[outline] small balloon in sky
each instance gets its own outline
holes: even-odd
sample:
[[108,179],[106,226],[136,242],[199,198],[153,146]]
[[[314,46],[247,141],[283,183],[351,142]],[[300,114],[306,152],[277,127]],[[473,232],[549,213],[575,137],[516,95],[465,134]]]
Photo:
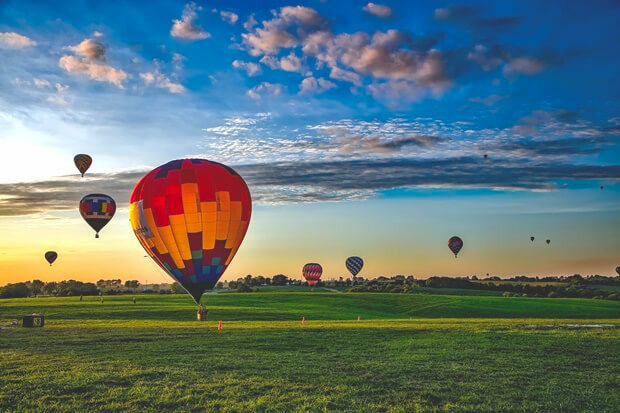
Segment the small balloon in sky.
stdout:
[[463,242],[461,238],[457,236],[454,236],[449,239],[448,244],[450,250],[454,253],[456,259],[458,253],[459,253],[463,246]]
[[552,242],[551,241],[550,239],[547,239],[546,242],[548,245]]
[[304,265],[302,271],[302,275],[306,280],[309,286],[313,288],[318,282],[322,274],[322,268],[320,264],[316,263],[308,263]]
[[116,205],[114,199],[107,195],[103,194],[89,194],[82,198],[80,202],[80,213],[84,219],[96,232],[95,238],[99,238],[99,233],[104,226],[113,218],[116,210]]
[[348,270],[353,276],[354,278],[360,272],[363,267],[364,263],[361,257],[354,256],[353,256],[346,258],[345,265]]
[[82,177],[83,177],[86,171],[88,170],[92,163],[92,159],[89,155],[85,154],[79,154],[74,156],[74,162]]
[[484,154],[484,158],[485,160],[488,159],[488,154]]
[[620,266],[617,266],[616,269],[617,274],[620,275]]
[[52,266],[52,263],[56,260],[58,256],[57,252],[53,251],[49,251],[45,252],[44,256],[47,262]]
[[600,188],[602,191],[604,188],[604,186],[601,185]]
[[202,159],[181,159],[169,162],[147,173],[136,185],[130,197],[129,214],[131,225],[138,240],[150,257],[173,279],[187,291],[198,305],[204,292],[214,287],[236,254],[249,227],[252,205],[249,189],[241,176],[231,168],[222,164]]
[[534,236],[531,236],[530,239],[532,242],[536,239],[535,238]]

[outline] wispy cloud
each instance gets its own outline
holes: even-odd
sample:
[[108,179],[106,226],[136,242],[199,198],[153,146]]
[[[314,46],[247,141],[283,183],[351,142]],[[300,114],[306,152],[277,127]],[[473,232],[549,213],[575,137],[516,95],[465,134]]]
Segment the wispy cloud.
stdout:
[[197,11],[201,11],[201,7],[192,2],[185,5],[181,19],[177,20],[173,20],[173,24],[170,33],[172,37],[188,40],[201,40],[211,37],[210,33],[206,32],[203,28],[196,23],[198,16]]
[[362,8],[363,11],[381,18],[388,18],[392,16],[393,12],[389,6],[377,4],[370,2]]
[[0,32],[0,48],[20,49],[35,46],[37,45],[37,42],[27,37],[14,32]]

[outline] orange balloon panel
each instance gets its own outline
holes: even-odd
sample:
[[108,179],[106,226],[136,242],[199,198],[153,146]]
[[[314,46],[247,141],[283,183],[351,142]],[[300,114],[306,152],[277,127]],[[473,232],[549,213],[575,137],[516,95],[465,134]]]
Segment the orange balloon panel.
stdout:
[[172,161],[155,169],[144,176],[135,187],[130,199],[129,211],[131,224],[138,239],[147,252],[162,268],[191,294],[197,303],[205,290],[213,288],[235,255],[247,231],[251,214],[251,197],[245,181],[233,169],[218,163],[200,159],[185,159]]

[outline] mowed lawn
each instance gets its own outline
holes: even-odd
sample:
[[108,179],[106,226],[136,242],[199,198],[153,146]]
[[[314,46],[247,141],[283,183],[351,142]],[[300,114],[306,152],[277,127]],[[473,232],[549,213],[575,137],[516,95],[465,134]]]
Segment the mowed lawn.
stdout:
[[[268,292],[243,294],[229,293],[206,296],[210,322],[195,322],[195,305],[186,295],[139,296],[135,306],[129,296],[106,296],[102,305],[97,297],[43,298],[0,300],[0,321],[35,312],[46,314],[46,326],[41,329],[12,328],[0,330],[0,410],[5,411],[360,411],[617,411],[620,399],[620,303],[602,300],[515,298],[413,294]],[[216,330],[218,320],[223,320],[223,331]]]

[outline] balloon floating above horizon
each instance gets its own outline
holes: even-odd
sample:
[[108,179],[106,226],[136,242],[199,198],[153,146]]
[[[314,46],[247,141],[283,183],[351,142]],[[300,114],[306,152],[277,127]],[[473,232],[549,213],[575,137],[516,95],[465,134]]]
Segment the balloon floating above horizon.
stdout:
[[302,275],[306,280],[309,286],[313,288],[318,282],[322,274],[322,266],[317,263],[308,263],[304,265],[302,271]]
[[79,154],[74,156],[74,162],[82,177],[83,177],[86,171],[88,170],[92,163],[92,157],[86,154]]
[[148,254],[172,279],[178,282],[193,298],[197,305],[205,291],[214,287],[239,249],[249,225],[252,206],[251,198],[247,185],[241,176],[231,168],[222,164],[202,159],[181,159],[169,162],[147,173],[136,185],[130,197],[129,214],[131,225],[138,240]]
[[552,242],[551,241],[550,239],[547,239],[546,242],[548,245]]
[[456,258],[459,252],[462,248],[463,246],[463,242],[461,238],[457,236],[454,236],[449,239],[448,244],[450,250],[454,253],[455,257]]
[[352,256],[348,258],[347,258],[345,262],[345,265],[348,270],[353,276],[354,277],[356,277],[363,267],[364,263],[362,259],[362,258],[356,256]]
[[535,239],[535,237],[533,236],[530,237],[531,242],[533,242]]
[[57,252],[53,251],[49,251],[45,252],[44,257],[49,264],[51,268],[53,262],[57,259],[58,255]]
[[89,194],[82,198],[80,202],[80,212],[85,221],[96,231],[95,238],[99,238],[99,233],[102,229],[114,216],[116,209],[116,205],[114,199],[107,195],[103,194]]

